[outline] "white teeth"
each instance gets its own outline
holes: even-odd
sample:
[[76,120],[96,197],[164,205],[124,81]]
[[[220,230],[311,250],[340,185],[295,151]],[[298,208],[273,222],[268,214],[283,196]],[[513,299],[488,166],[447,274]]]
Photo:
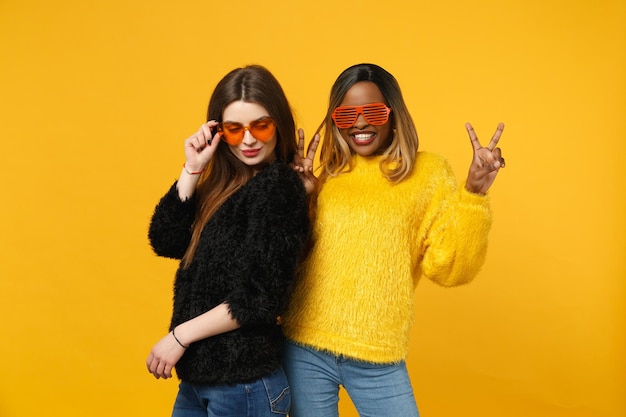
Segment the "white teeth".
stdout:
[[364,141],[370,139],[370,138],[375,135],[372,133],[369,133],[365,134],[355,134],[354,136],[355,140],[360,141]]

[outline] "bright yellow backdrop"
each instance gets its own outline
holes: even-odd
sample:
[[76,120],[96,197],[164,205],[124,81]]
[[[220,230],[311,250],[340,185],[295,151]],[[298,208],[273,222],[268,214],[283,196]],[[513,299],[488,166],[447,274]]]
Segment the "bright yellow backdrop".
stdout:
[[[177,381],[155,381],[145,370],[144,361],[153,343],[167,331],[175,263],[152,255],[145,234],[154,204],[179,173],[183,160],[182,141],[202,123],[211,88],[229,69],[249,63],[265,64],[280,79],[292,103],[300,126],[311,132],[321,120],[331,83],[344,67],[367,60],[381,65],[397,76],[418,127],[422,148],[448,156],[462,182],[472,153],[463,125],[470,120],[485,143],[500,120],[507,124],[501,143],[508,163],[492,190],[494,223],[488,260],[474,284],[447,290],[423,280],[416,293],[416,320],[408,362],[421,413],[428,417],[450,416],[621,417],[626,415],[626,265],[625,261],[626,1],[494,0],[417,2],[412,0],[314,1],[86,1],[0,0],[0,174],[4,184],[0,209],[0,314],[4,319],[0,339],[0,416],[169,416]],[[345,399],[341,407],[343,416],[356,415]]]

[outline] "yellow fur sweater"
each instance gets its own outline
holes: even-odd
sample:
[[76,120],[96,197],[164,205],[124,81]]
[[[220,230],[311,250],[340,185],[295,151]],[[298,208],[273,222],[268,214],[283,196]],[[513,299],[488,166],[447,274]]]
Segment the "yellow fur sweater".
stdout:
[[314,246],[304,265],[283,321],[284,334],[294,342],[325,351],[373,363],[391,363],[405,359],[408,351],[408,336],[413,316],[414,288],[422,275],[443,286],[459,285],[471,281],[484,262],[491,220],[488,197],[470,193],[462,187],[457,188],[456,180],[447,161],[437,155],[420,152],[412,174],[400,183],[392,186],[381,174],[378,158],[355,157],[353,171],[327,180],[319,194],[316,219],[313,232]]

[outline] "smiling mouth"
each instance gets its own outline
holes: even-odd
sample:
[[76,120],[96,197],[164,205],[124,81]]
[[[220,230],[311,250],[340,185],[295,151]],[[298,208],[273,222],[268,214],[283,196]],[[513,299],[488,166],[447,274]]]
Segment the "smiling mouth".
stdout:
[[250,150],[246,150],[242,151],[242,154],[247,157],[252,157],[257,156],[261,149],[252,149]]
[[376,133],[355,133],[357,134],[352,134],[351,137],[354,143],[358,145],[366,145],[370,143],[375,139],[376,135]]

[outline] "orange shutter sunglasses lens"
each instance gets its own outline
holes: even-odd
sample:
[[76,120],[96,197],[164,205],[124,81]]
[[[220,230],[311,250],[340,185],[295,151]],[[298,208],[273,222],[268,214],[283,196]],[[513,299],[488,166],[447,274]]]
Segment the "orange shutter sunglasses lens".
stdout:
[[387,123],[390,113],[392,109],[388,107],[383,103],[372,103],[360,106],[341,106],[336,108],[331,115],[338,129],[346,129],[352,127],[357,120],[360,113],[370,125],[377,126]]

